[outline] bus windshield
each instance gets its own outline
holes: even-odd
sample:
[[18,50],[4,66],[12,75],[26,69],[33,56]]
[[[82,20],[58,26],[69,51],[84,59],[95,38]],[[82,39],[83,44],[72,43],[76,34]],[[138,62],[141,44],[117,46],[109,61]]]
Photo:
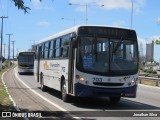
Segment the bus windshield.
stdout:
[[[121,38],[117,39],[119,38],[114,39],[105,37],[90,37],[84,36],[86,37],[79,37],[78,41],[79,45],[78,43],[77,69],[81,70],[79,71],[84,71],[90,73],[96,74],[111,75],[126,75],[131,74],[137,72],[138,66],[137,44],[136,40],[126,39],[124,37],[123,41]],[[122,40],[121,41],[121,42],[118,41]]]
[[24,66],[33,65],[34,63],[34,54],[21,54],[20,56],[19,54],[18,60],[18,64]]

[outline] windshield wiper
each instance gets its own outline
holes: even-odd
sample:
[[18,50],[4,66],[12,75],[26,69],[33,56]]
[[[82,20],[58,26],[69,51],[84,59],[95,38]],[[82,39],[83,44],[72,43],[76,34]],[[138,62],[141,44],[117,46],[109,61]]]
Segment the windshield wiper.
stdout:
[[97,37],[95,35],[94,40],[94,49],[95,61],[97,61]]
[[123,40],[124,40],[125,34],[123,33],[120,40],[119,41],[115,47],[115,50],[114,48],[113,53],[115,53],[118,49],[120,45],[121,45]]
[[113,54],[117,51],[119,47],[122,43],[122,41],[123,41],[125,36],[127,36],[123,33],[125,32],[123,32],[121,37],[117,44],[116,45],[114,49],[113,47],[113,51],[111,55],[112,55],[111,58],[111,62],[113,58]]

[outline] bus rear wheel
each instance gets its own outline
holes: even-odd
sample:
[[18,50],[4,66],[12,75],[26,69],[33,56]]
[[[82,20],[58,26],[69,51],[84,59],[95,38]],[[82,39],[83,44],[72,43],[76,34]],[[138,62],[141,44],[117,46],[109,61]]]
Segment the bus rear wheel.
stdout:
[[64,79],[62,82],[61,88],[62,100],[65,102],[69,102],[69,95],[67,95],[66,84]]
[[47,91],[47,88],[44,84],[43,74],[41,73],[40,77],[41,89],[43,91]]

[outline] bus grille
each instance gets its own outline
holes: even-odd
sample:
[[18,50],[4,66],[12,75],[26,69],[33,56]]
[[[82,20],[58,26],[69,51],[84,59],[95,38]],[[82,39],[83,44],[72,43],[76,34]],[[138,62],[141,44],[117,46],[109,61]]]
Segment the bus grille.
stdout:
[[123,83],[114,83],[102,82],[93,82],[94,85],[105,86],[123,86],[125,84]]

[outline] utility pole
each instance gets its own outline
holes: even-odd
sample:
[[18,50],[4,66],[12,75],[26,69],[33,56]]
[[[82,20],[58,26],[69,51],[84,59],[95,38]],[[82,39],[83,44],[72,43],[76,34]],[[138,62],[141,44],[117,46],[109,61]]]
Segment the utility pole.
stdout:
[[14,42],[16,41],[11,41],[13,44],[13,63],[14,61]]
[[132,0],[131,13],[131,23],[130,28],[132,28],[133,16],[133,0]]
[[7,44],[3,44],[4,46],[4,59],[5,57],[5,45]]
[[9,36],[8,49],[8,56],[9,66],[10,64],[10,36],[14,34],[5,34]]
[[1,18],[2,18],[1,33],[1,49],[0,56],[1,58],[0,57],[2,63],[2,48],[3,36],[3,19],[5,18],[9,18],[7,17],[4,16],[0,17]]

